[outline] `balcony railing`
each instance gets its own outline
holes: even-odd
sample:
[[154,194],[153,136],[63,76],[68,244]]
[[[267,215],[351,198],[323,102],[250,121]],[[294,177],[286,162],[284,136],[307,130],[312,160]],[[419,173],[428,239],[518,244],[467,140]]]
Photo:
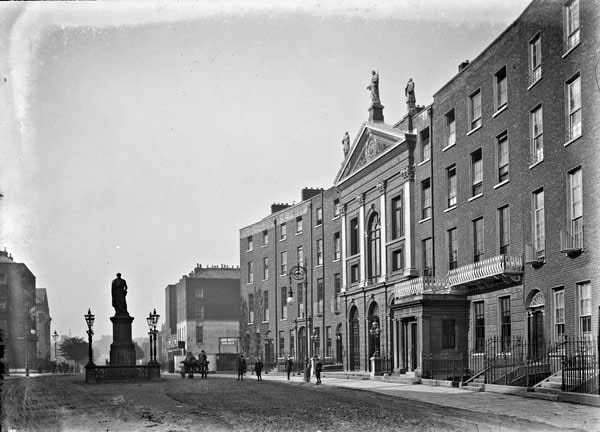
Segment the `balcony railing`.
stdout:
[[560,237],[561,251],[562,253],[571,254],[583,251],[583,224],[579,223],[574,223],[580,221],[574,221],[571,232],[563,230],[560,231]]
[[532,244],[525,244],[525,264],[540,265],[544,262],[545,258],[545,249],[536,249]]
[[333,295],[331,299],[331,312],[337,314],[341,313],[341,297],[337,295]]
[[450,293],[450,289],[445,278],[425,277],[419,277],[398,283],[394,285],[394,297],[399,298],[418,295],[429,294],[446,294]]
[[448,272],[448,282],[450,286],[454,286],[473,283],[487,279],[505,275],[513,277],[518,276],[518,281],[523,271],[523,261],[521,256],[509,255],[498,255],[493,257],[459,267]]

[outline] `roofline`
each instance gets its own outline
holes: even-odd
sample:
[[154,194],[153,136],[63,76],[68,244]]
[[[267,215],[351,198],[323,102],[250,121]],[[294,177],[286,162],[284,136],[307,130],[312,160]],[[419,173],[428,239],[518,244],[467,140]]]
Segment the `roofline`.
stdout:
[[495,38],[476,56],[469,63],[466,67],[458,72],[444,84],[435,92],[433,94],[433,98],[434,98],[447,87],[461,74],[468,69],[482,57],[491,47],[520,21],[523,16],[532,6],[532,5],[539,0],[531,0],[529,4],[525,8],[513,22],[509,25]]

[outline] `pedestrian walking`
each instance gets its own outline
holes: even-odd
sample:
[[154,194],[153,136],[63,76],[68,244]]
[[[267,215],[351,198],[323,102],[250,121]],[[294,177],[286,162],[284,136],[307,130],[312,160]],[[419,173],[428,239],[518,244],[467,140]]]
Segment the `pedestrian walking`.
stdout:
[[243,381],[244,375],[246,372],[246,361],[244,357],[242,353],[238,359],[238,381],[241,380]]
[[316,358],[315,370],[316,380],[317,380],[316,384],[321,384],[321,373],[323,365],[319,357]]
[[291,358],[291,356],[288,356],[286,364],[287,378],[288,382],[290,380],[290,376],[293,366],[293,362]]
[[306,357],[305,362],[305,370],[304,368],[305,376],[305,380],[306,382],[310,382],[311,368],[310,358]]
[[258,381],[262,381],[262,378],[261,373],[264,366],[260,358],[258,358],[255,364],[255,366],[254,370],[256,374],[257,378]]

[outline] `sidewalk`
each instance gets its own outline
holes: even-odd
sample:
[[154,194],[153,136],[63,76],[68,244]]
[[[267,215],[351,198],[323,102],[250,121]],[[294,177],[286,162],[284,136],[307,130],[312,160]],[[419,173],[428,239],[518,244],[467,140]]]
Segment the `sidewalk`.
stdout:
[[[418,384],[414,385],[362,379],[329,378],[324,375],[322,382],[324,386],[334,386],[375,392],[411,400],[421,403],[491,414],[507,416],[541,423],[565,429],[570,429],[574,428],[589,431],[600,431],[600,408],[561,402],[557,402],[528,398],[512,395],[484,392],[473,392],[450,387],[437,387]],[[303,383],[303,376],[293,376],[289,382],[284,374],[276,373],[263,374],[264,381],[274,381],[296,385],[314,386],[318,388],[313,377],[311,383]],[[247,375],[248,379],[252,380],[255,376]]]

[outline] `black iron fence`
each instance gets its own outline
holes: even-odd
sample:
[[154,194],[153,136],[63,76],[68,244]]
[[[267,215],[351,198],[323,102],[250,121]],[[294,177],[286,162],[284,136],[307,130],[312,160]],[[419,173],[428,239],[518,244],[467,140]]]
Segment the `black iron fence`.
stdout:
[[426,378],[464,382],[475,380],[483,383],[530,387],[553,375],[553,383],[560,383],[560,389],[564,391],[584,393],[598,393],[600,376],[597,344],[587,338],[565,336],[555,343],[532,343],[521,337],[502,338],[496,337],[486,340],[485,349],[477,351],[471,350],[466,357],[463,353],[423,354],[423,366],[422,377]]

